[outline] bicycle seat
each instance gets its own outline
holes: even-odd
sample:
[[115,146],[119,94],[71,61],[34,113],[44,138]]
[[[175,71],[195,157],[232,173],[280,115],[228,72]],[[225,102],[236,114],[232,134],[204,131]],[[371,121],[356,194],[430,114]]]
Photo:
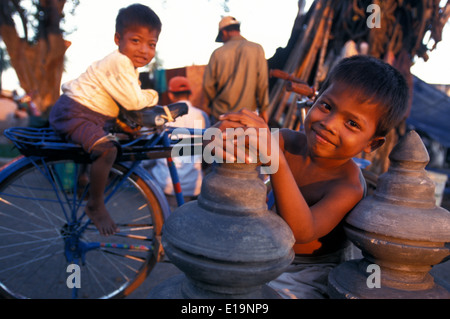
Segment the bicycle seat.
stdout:
[[143,126],[149,127],[160,126],[168,122],[174,121],[178,117],[184,115],[188,113],[188,104],[181,102],[171,104],[166,107],[156,106],[150,109],[146,110],[142,112],[143,116]]
[[188,105],[183,102],[178,102],[164,106],[157,106],[145,108],[144,110],[138,111],[130,111],[120,108],[119,116],[118,117],[119,121],[130,127],[132,129],[143,127],[147,127],[152,128],[161,126],[168,122],[174,121],[178,117],[188,113]]

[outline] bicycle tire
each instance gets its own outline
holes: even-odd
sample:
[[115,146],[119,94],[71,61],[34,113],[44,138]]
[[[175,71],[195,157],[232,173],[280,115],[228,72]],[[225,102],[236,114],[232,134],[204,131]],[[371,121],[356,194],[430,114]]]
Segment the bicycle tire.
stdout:
[[[105,197],[112,195],[105,202],[110,215],[119,227],[121,232],[115,235],[106,237],[100,235],[92,224],[86,223],[88,219],[83,212],[86,191],[76,193],[79,189],[74,177],[80,164],[69,160],[46,160],[39,163],[25,157],[0,172],[0,294],[7,298],[70,299],[68,298],[105,299],[126,297],[143,282],[157,261],[160,250],[160,239],[164,216],[168,209],[167,203],[162,202],[161,193],[152,182],[134,172],[124,179],[129,170],[125,165],[115,164],[111,172]],[[122,179],[124,183],[113,194],[114,183]]]

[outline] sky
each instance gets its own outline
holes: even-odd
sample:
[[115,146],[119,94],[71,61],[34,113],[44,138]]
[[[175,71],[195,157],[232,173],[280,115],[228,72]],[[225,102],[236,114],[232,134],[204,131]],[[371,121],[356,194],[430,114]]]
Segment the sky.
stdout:
[[[231,15],[241,21],[241,34],[248,39],[261,44],[265,50],[266,58],[270,58],[278,47],[285,47],[289,39],[298,10],[298,0],[229,0],[227,5],[230,11],[226,13],[219,0],[141,0],[140,2],[152,8],[159,16],[163,24],[157,47],[157,54],[165,69],[177,68],[192,65],[206,65],[213,50],[222,45],[214,41],[217,34],[218,23],[223,15]],[[115,18],[119,9],[139,0],[81,0],[74,16],[68,16],[65,27],[69,29],[76,27],[72,33],[65,37],[72,42],[66,53],[67,61],[65,67],[66,71],[61,79],[63,83],[76,77],[81,73],[93,62],[102,58],[117,48],[113,41]],[[450,51],[450,22],[447,22],[443,36],[443,41],[439,42],[436,49],[429,54],[430,58],[426,63],[419,57],[410,71],[426,82],[436,84],[450,84],[450,63],[448,58]],[[8,89],[15,89],[18,85],[11,73],[15,72],[11,70],[3,78],[3,88]],[[308,7],[313,0],[307,0]]]
[[[213,50],[222,45],[214,41],[217,35],[219,21],[225,13],[220,0],[141,0],[140,3],[147,5],[157,13],[162,22],[162,29],[157,46],[157,53],[162,62],[165,69],[177,68],[192,65],[206,65]],[[116,48],[113,40],[115,20],[116,15],[119,9],[137,1],[135,0],[81,0],[75,15],[72,20],[76,21],[77,31],[66,38],[73,43],[66,53],[68,60],[67,70],[72,74],[77,72],[70,65],[83,65],[84,69],[93,61],[100,59]],[[287,44],[298,9],[298,0],[229,0],[230,12],[226,15],[234,15],[241,23],[241,34],[248,39],[263,45],[267,59],[273,55],[277,47],[283,47]],[[101,23],[98,23],[99,17],[98,12],[103,11],[106,6],[108,11],[101,15]],[[86,51],[88,47],[97,49]],[[94,23],[81,23],[91,21]]]

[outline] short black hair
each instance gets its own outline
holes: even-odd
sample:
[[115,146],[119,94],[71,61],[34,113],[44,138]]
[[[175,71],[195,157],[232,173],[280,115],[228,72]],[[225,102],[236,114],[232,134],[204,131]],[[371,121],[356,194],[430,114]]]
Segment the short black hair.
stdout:
[[383,108],[383,111],[376,129],[375,136],[386,136],[389,131],[400,123],[406,116],[408,109],[409,90],[408,85],[404,77],[397,69],[381,60],[371,56],[363,55],[356,55],[341,60],[329,73],[319,92],[319,96],[334,82],[343,82],[354,90],[355,96],[363,101],[374,103]]
[[234,24],[232,24],[228,26],[223,28],[222,30],[231,31],[240,31],[240,24],[238,23]]
[[120,10],[116,18],[116,32],[122,35],[128,29],[137,26],[144,26],[150,29],[154,30],[161,31],[162,24],[158,16],[152,9],[147,6],[140,4],[133,4]]

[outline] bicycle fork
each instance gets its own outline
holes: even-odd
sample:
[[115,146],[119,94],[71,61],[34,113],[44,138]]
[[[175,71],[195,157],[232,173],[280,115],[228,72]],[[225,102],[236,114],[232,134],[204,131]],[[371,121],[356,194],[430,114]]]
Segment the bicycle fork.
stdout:
[[[167,159],[167,163],[170,174],[172,179],[174,191],[176,198],[178,206],[179,207],[184,204],[184,198],[183,196],[180,182],[175,164],[173,161],[172,157],[168,157]],[[166,148],[171,146],[171,142],[167,134],[166,133],[163,137],[163,144]]]

